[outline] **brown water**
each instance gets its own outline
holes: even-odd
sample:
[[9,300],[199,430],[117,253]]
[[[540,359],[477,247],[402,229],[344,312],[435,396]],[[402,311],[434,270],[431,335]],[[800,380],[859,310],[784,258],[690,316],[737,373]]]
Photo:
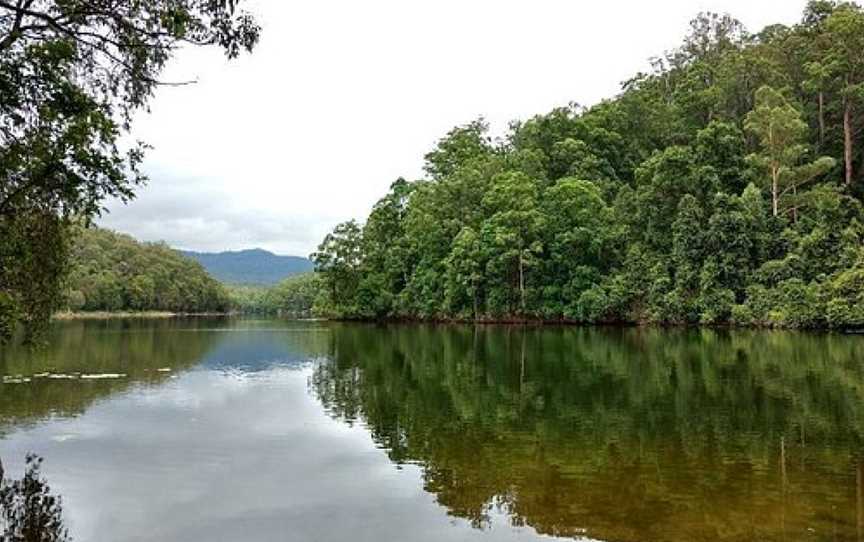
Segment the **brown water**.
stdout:
[[290,540],[351,541],[538,540],[550,537],[611,541],[856,541],[864,539],[864,453],[864,337],[786,333],[620,329],[392,326],[201,319],[143,322],[106,321],[57,323],[48,349],[35,353],[13,346],[0,354],[0,453],[9,470],[20,472],[26,451],[44,456],[46,476],[63,498],[67,520],[75,540]]

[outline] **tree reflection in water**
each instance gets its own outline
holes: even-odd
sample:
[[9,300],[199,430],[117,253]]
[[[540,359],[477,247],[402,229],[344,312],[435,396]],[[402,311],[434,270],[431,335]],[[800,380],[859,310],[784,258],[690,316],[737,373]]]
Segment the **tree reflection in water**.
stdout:
[[61,500],[52,494],[48,483],[40,474],[42,459],[33,455],[26,457],[26,470],[22,480],[5,480],[2,463],[0,463],[0,539],[4,542],[61,542],[69,540],[68,533],[64,525]]
[[529,525],[542,534],[620,541],[811,540],[861,540],[862,531],[862,461],[860,450],[864,428],[864,353],[858,337],[782,333],[679,330],[345,325],[332,328],[329,360],[318,364],[309,385],[331,415],[350,424],[363,423],[396,464],[415,463],[423,467],[425,488],[453,515],[470,520],[476,528],[486,527],[494,507],[506,513],[514,525]]

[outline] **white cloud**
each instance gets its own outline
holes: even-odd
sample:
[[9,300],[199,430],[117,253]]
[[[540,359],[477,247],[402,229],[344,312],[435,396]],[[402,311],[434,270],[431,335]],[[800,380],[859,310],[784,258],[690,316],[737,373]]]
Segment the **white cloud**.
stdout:
[[420,176],[423,156],[448,129],[483,115],[500,131],[514,118],[525,118],[572,101],[588,105],[618,92],[620,82],[647,68],[649,58],[676,46],[687,30],[688,21],[700,11],[730,12],[755,31],[772,22],[793,23],[799,19],[806,0],[674,0],[661,3],[629,0],[594,2],[561,1],[443,0],[431,2],[325,0],[313,2],[256,1],[253,6],[265,28],[260,47],[251,55],[228,64],[217,51],[185,50],[169,68],[168,80],[198,79],[198,85],[160,89],[149,114],[138,117],[133,135],[154,145],[145,166],[153,181],[129,207],[111,204],[112,213],[100,223],[147,240],[161,240],[189,249],[211,250],[262,247],[283,253],[308,254],[335,223],[352,218],[362,219],[395,178]]

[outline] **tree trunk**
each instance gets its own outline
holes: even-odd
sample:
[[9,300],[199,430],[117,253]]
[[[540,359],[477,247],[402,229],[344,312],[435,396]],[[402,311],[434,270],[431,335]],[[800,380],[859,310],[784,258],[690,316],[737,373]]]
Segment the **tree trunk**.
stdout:
[[526,302],[525,295],[524,274],[524,270],[523,251],[520,250],[519,255],[519,277],[520,299],[521,309],[523,316],[525,313]]
[[525,341],[526,341],[525,336],[526,331],[524,327],[522,330],[521,359],[520,357],[520,394],[521,396],[523,386],[525,381],[525,353],[526,355],[525,346],[526,348]]
[[825,135],[826,128],[825,127],[824,104],[824,93],[820,91],[818,96],[819,106],[819,144],[820,150],[824,147]]
[[797,186],[793,186],[793,196],[794,200],[792,210],[792,215],[793,223],[797,224],[798,220],[798,216],[797,195]]
[[779,169],[775,164],[772,168],[772,194],[773,216],[777,217],[779,213]]
[[785,540],[787,498],[788,486],[788,480],[786,464],[786,456],[785,437],[781,437],[780,442],[780,459],[781,481],[782,501],[781,524],[781,528],[784,540]]
[[474,320],[477,321],[479,320],[478,307],[479,306],[478,299],[478,288],[475,282],[474,287],[473,298],[474,316]]
[[847,186],[851,186],[853,178],[853,172],[852,123],[851,117],[852,115],[852,107],[850,99],[846,97],[844,107],[844,139],[845,173],[845,181]]

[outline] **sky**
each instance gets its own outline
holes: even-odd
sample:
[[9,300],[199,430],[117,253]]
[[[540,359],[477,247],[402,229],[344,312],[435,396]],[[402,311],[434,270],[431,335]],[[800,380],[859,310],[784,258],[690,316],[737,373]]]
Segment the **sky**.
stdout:
[[433,0],[316,0],[312,2],[252,0],[247,4],[263,26],[262,41],[253,53],[229,62],[217,49],[182,50],[166,69],[165,81],[197,81],[192,85],[159,88],[149,110],[136,117],[131,136],[153,146],[143,166],[151,181],[128,206],[111,201],[100,225],[149,241],[164,241],[177,248],[205,251],[263,248],[281,254],[307,256],[337,223],[352,219],[362,221],[396,178],[420,179],[424,155],[453,127],[484,116],[495,133],[502,134],[511,120],[527,118],[573,102],[588,106],[618,93],[621,82],[648,68],[649,59],[680,45],[691,19],[702,10],[733,14],[753,32],[773,23],[793,24],[799,20],[807,0],[602,0]]

